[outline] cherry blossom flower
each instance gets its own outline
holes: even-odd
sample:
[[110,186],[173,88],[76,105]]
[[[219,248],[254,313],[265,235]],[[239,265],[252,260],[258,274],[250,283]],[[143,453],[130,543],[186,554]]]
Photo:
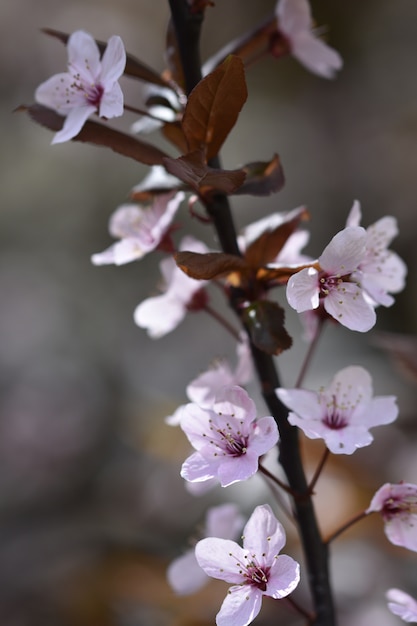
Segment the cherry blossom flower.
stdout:
[[288,281],[286,294],[289,304],[299,313],[310,310],[315,310],[322,304],[326,312],[337,321],[351,330],[365,332],[374,326],[376,319],[373,303],[367,298],[354,276],[366,255],[367,233],[362,227],[348,227],[335,235],[318,260],[319,269],[313,266],[304,269],[293,275]]
[[[187,386],[186,393],[189,400],[197,404],[201,407],[210,408],[215,401],[216,394],[225,386],[231,386],[235,385],[242,386],[248,383],[251,379],[253,375],[253,367],[250,349],[247,334],[243,331],[240,336],[241,341],[237,343],[237,365],[233,371],[227,360],[223,359],[216,360],[209,369],[198,376]],[[170,425],[174,426],[180,424],[181,417],[183,410],[186,405],[181,405],[172,415],[166,418],[166,422]]]
[[310,71],[325,78],[333,78],[338,70],[342,68],[343,62],[341,57],[337,51],[327,45],[321,40],[314,36],[312,30],[312,19],[310,6],[308,0],[279,0],[276,6],[276,14],[278,21],[278,30],[288,41],[292,55]]
[[394,484],[386,483],[377,491],[373,497],[369,507],[366,513],[380,512],[384,521],[384,527],[385,533],[389,541],[395,545],[417,552],[417,485],[410,483],[404,483]]
[[392,588],[387,591],[386,595],[388,602],[388,608],[393,614],[399,616],[404,621],[410,623],[417,623],[417,601],[411,596],[400,589]]
[[[204,288],[206,281],[198,280],[188,277],[176,264],[172,256],[161,261],[160,267],[165,283],[165,292],[160,295],[146,299],[136,307],[134,314],[134,321],[139,327],[147,329],[150,338],[159,338],[175,329],[189,310],[198,310],[205,307],[207,297]],[[208,252],[208,248],[201,242],[190,236],[185,236],[181,242],[179,249],[202,253]]]
[[[375,303],[386,306],[391,306],[394,302],[394,298],[388,293],[397,293],[404,288],[407,268],[402,259],[395,253],[387,248],[398,233],[397,220],[391,216],[385,216],[366,229],[366,254],[353,276]],[[359,201],[355,201],[347,219],[347,226],[359,226],[361,221],[361,210]]]
[[91,259],[94,265],[112,264],[121,265],[141,258],[151,251],[157,248],[165,236],[184,197],[183,192],[156,195],[153,205],[148,208],[142,207],[136,204],[129,204],[123,205],[116,210],[110,218],[109,227],[110,234],[121,240],[102,252],[93,255]]
[[58,113],[66,117],[63,127],[53,138],[52,143],[58,143],[70,140],[78,134],[86,121],[93,113],[98,112],[99,116],[107,119],[123,115],[123,93],[117,80],[123,75],[126,62],[126,55],[123,43],[120,37],[114,35],[109,39],[101,61],[99,48],[91,35],[79,29],[69,37],[67,45],[68,53],[68,72],[55,75],[40,85],[37,89],[35,95],[36,101],[54,110]]
[[289,423],[302,429],[305,435],[312,439],[322,438],[330,451],[335,454],[351,454],[357,449],[368,445],[374,440],[368,429],[376,426],[391,423],[397,418],[398,410],[395,396],[380,396],[372,397],[372,380],[370,374],[363,368],[359,366],[348,366],[336,374],[328,387],[316,392],[300,389],[277,389],[276,393],[280,399],[291,411],[288,417]]
[[203,482],[216,477],[223,487],[248,479],[255,474],[258,469],[259,457],[269,451],[278,442],[278,429],[273,417],[269,416],[257,420],[255,404],[244,389],[238,386],[223,388],[217,395],[212,408],[204,408],[195,403],[190,403],[184,407],[180,425],[196,452],[186,459],[182,466],[181,475],[185,480],[192,482]]
[[[198,564],[195,554],[195,548],[186,551],[183,555],[172,561],[167,570],[167,578],[170,585],[175,592],[180,595],[185,595],[194,593],[200,589],[209,581],[209,577],[205,573]],[[241,531],[244,523],[243,516],[239,513],[238,508],[235,504],[228,503],[210,508],[207,513],[203,535],[205,537],[213,536],[231,540],[236,539]]]
[[260,612],[263,595],[278,599],[288,596],[298,585],[300,578],[300,565],[290,557],[278,554],[285,544],[286,538],[284,529],[273,513],[269,505],[262,505],[255,508],[243,531],[243,547],[231,540],[212,537],[203,539],[196,544],[195,554],[200,567],[210,576],[233,584],[226,597],[216,618],[217,626],[248,626]]
[[[291,220],[305,208],[301,207],[286,213],[275,212],[250,224],[243,229],[238,237],[238,245],[243,255],[249,246],[265,232],[274,230],[287,221]],[[305,230],[299,230],[291,234],[274,261],[268,264],[268,266],[274,266],[275,264],[290,265],[296,265],[311,262],[312,258],[301,254],[302,248],[308,243],[309,237],[309,232]]]

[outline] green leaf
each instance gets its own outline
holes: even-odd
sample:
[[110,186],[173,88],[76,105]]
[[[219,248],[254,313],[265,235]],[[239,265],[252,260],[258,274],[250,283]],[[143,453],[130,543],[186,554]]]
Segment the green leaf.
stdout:
[[243,321],[249,332],[252,342],[257,348],[271,355],[278,355],[292,346],[292,339],[287,332],[284,326],[285,313],[284,309],[274,302],[267,300],[254,301],[247,307],[243,310]]
[[247,91],[243,63],[238,57],[230,56],[215,70],[200,81],[189,95],[182,122],[183,131],[187,139],[190,152],[205,148],[207,161],[217,155],[228,134],[235,124],[247,97]]

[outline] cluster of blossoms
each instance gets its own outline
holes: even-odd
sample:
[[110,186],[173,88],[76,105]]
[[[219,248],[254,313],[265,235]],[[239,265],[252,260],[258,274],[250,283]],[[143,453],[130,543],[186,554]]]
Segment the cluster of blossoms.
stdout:
[[[343,229],[337,233],[316,260],[301,252],[309,238],[308,231],[288,226],[301,220],[305,208],[274,214],[244,227],[236,242],[250,279],[251,288],[258,279],[258,269],[266,279],[259,279],[260,302],[265,304],[269,289],[285,285],[288,304],[300,314],[312,338],[327,319],[354,331],[367,332],[376,324],[376,307],[393,305],[393,295],[403,290],[407,266],[389,247],[398,230],[395,218],[386,216],[367,228],[362,227],[359,201],[355,201]],[[219,484],[225,488],[235,483],[248,480],[258,472],[263,456],[281,443],[276,416],[259,417],[255,402],[244,388],[254,376],[248,328],[237,334],[237,366],[233,370],[226,361],[218,361],[186,387],[187,402],[166,419],[168,425],[181,427],[194,450],[183,463],[179,474],[198,492]],[[246,626],[259,614],[263,595],[280,600],[292,593],[300,581],[300,565],[289,556],[279,554],[286,542],[285,531],[268,504],[257,506],[243,529],[243,546],[235,542],[244,520],[234,504],[226,504],[208,510],[203,538],[193,548],[172,562],[167,573],[169,583],[177,594],[195,593],[211,576],[232,584],[217,616],[218,626]],[[186,252],[212,259],[208,246],[186,233],[176,246],[174,233],[179,227],[173,222],[188,191],[194,191],[158,164],[147,178],[133,190],[133,198],[145,190],[147,201],[121,205],[109,219],[109,232],[117,241],[91,258],[93,265],[120,265],[139,260],[153,251],[169,254],[159,262],[164,283],[161,294],[144,299],[134,310],[134,322],[153,338],[159,338],[174,330],[190,311],[208,310],[209,278],[189,275],[177,264],[171,253]],[[372,377],[362,366],[348,366],[336,373],[329,385],[316,392],[300,388],[276,388],[275,395],[288,409],[288,424],[301,429],[309,439],[323,439],[328,452],[349,455],[374,441],[369,429],[392,423],[399,415],[395,396],[373,396]],[[62,129],[55,134],[53,144],[76,138],[93,113],[105,120],[122,115],[125,107],[119,81],[126,67],[126,54],[120,37],[111,37],[101,57],[99,47],[90,34],[78,30],[68,38],[68,72],[51,77],[36,90],[36,101],[65,117]],[[270,51],[277,56],[289,52],[314,74],[330,79],[343,66],[340,55],[313,34],[311,10],[307,0],[279,0],[276,6],[276,23]],[[384,520],[386,537],[394,544],[417,552],[417,484],[401,483],[396,485],[386,484],[377,491],[364,515],[379,512]],[[137,133],[179,121],[184,110],[185,95],[169,88],[151,84],[157,104],[149,104],[150,119],[142,117],[131,129]],[[387,593],[390,610],[405,621],[417,622],[417,602],[396,588]],[[267,239],[275,237],[271,255],[255,269],[248,260],[256,246],[268,248]],[[236,284],[236,265],[230,272],[221,270],[216,276],[226,295]],[[237,285],[244,291],[244,280]]]

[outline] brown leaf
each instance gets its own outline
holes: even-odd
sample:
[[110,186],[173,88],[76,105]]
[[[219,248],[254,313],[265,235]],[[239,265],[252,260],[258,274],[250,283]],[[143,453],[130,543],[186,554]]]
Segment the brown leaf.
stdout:
[[278,355],[292,346],[292,339],[288,334],[284,326],[285,313],[284,309],[274,302],[267,300],[253,302],[243,311],[243,319],[245,324],[249,331],[252,343],[261,350],[271,355]]
[[163,163],[167,171],[181,180],[188,185],[198,193],[203,196],[214,191],[227,194],[231,194],[244,182],[245,174],[242,170],[227,170],[211,168],[204,162],[202,150],[197,150],[176,159],[169,157],[164,158]]
[[307,219],[309,214],[305,206],[289,214],[294,216],[285,221],[277,227],[272,230],[264,232],[261,236],[249,245],[244,255],[251,267],[258,268],[273,262],[289,238],[294,232],[299,225],[301,221]]
[[165,138],[178,148],[179,151],[184,154],[188,151],[187,141],[184,135],[180,122],[165,122],[162,127],[162,133]]
[[[118,153],[147,165],[158,165],[162,164],[164,159],[167,155],[159,149],[149,144],[99,123],[88,120],[80,132],[72,141],[79,141],[107,147]],[[27,106],[22,106],[17,110],[26,111],[33,120],[43,126],[53,131],[59,131],[62,127],[64,118],[48,108],[38,104]]]
[[285,180],[282,166],[278,155],[274,155],[273,159],[268,162],[254,162],[244,165],[242,169],[246,172],[246,178],[244,183],[235,193],[240,195],[245,194],[260,196],[266,196],[281,190],[284,185]]
[[[130,54],[126,54],[126,66],[124,72],[124,74],[128,75],[134,78],[137,78],[150,83],[170,88],[169,83],[162,78],[158,73],[144,64],[135,57]],[[41,28],[42,32],[58,39],[63,43],[66,44],[69,38],[68,34],[54,29],[46,28]],[[95,40],[102,55],[108,43],[99,40]]]
[[215,70],[200,81],[189,95],[183,118],[183,130],[188,142],[190,152],[206,147],[206,156],[208,160],[217,155],[228,134],[235,124],[247,97],[247,92],[243,62],[237,57],[230,56]]
[[235,271],[240,272],[247,270],[247,265],[244,259],[237,256],[224,253],[208,253],[204,254],[184,251],[176,253],[174,257],[177,264],[180,269],[185,273],[192,278],[209,280],[223,276]]
[[317,262],[313,263],[303,264],[298,265],[277,267],[265,267],[258,269],[256,276],[258,280],[265,284],[269,284],[270,287],[272,283],[276,286],[279,285],[285,285],[291,276],[297,273],[303,269],[314,267],[316,269],[320,269]]

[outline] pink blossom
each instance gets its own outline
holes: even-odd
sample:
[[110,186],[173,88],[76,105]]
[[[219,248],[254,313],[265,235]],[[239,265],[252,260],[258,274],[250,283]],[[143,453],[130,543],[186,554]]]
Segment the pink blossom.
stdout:
[[[197,310],[199,306],[198,299],[199,294],[204,305],[206,296],[204,290],[205,281],[193,279],[187,276],[176,264],[172,257],[168,257],[159,264],[165,283],[165,290],[163,294],[146,299],[136,307],[134,314],[135,323],[140,327],[147,329],[149,336],[153,338],[159,338],[175,329],[191,309]],[[201,253],[207,253],[208,249],[205,244],[190,236],[185,236],[181,242],[180,249]]]
[[248,479],[257,472],[259,457],[269,451],[278,441],[278,429],[273,417],[268,416],[257,420],[255,404],[244,389],[238,386],[223,387],[217,396],[212,408],[201,407],[193,402],[185,406],[180,425],[196,452],[186,459],[181,470],[181,476],[191,482],[203,482],[216,477],[223,487]]
[[388,602],[388,608],[393,614],[399,616],[404,621],[410,623],[417,623],[417,601],[411,596],[400,589],[392,588],[387,591],[386,595]]
[[276,6],[276,14],[278,21],[278,28],[281,34],[288,40],[292,55],[309,70],[314,73],[326,78],[333,78],[338,70],[342,68],[343,62],[341,57],[337,51],[327,45],[321,40],[314,36],[312,29],[312,19],[310,6],[308,0],[279,0]]
[[93,255],[91,259],[94,265],[112,264],[121,265],[141,258],[158,247],[168,230],[177,211],[184,197],[183,192],[160,194],[156,196],[152,205],[148,208],[133,204],[123,205],[116,210],[110,218],[109,231],[112,236],[121,240],[102,252]]
[[255,508],[243,531],[243,547],[233,541],[220,538],[210,537],[197,542],[195,552],[198,563],[207,575],[234,584],[230,588],[216,618],[216,625],[221,626],[248,626],[260,612],[263,595],[278,599],[286,597],[297,587],[300,579],[300,565],[290,557],[278,554],[285,544],[286,538],[284,529],[273,513],[269,505],[262,505]]
[[63,127],[53,138],[52,143],[64,142],[73,138],[79,133],[87,119],[94,113],[98,111],[99,116],[107,119],[123,115],[123,95],[118,80],[123,74],[126,62],[126,55],[122,40],[117,36],[112,36],[108,41],[106,49],[101,60],[99,48],[91,35],[80,30],[75,32],[70,36],[67,44],[68,54],[68,72],[55,75],[40,85],[37,89],[35,95],[36,101],[54,110],[58,113],[66,117]]
[[[172,561],[168,568],[167,573],[168,582],[175,592],[180,595],[185,595],[194,593],[200,589],[208,582],[209,578],[200,567],[197,562],[194,548],[186,551],[183,555]],[[208,510],[206,517],[205,527],[203,533],[204,537],[214,536],[226,539],[236,539],[241,531],[243,526],[243,516],[239,513],[238,508],[235,504],[229,503],[213,507]]]
[[417,485],[410,483],[404,483],[394,484],[386,483],[377,491],[373,497],[369,507],[366,513],[380,512],[384,521],[384,527],[385,533],[389,541],[395,545],[417,552]]
[[300,389],[277,389],[276,393],[280,399],[291,411],[288,417],[289,423],[302,429],[305,435],[312,439],[322,438],[331,452],[335,454],[351,454],[358,448],[368,445],[374,440],[368,429],[376,426],[391,423],[397,418],[398,410],[395,396],[379,396],[373,397],[372,380],[368,372],[360,366],[350,366],[340,371],[336,374],[328,387],[316,392]]
[[[366,229],[366,251],[365,256],[353,276],[375,303],[390,307],[395,301],[388,293],[397,293],[404,288],[407,269],[406,265],[397,254],[387,249],[392,240],[398,233],[397,220],[391,216],[385,216]],[[355,200],[347,220],[347,226],[359,226],[361,219],[360,203]]]
[[[260,237],[263,233],[274,230],[286,222],[294,218],[299,214],[305,211],[305,207],[301,207],[286,213],[273,213],[250,224],[243,229],[238,237],[238,245],[243,254],[252,242]],[[301,254],[302,248],[308,243],[309,237],[309,232],[305,230],[300,230],[295,232],[290,236],[277,256],[268,266],[273,266],[277,264],[284,265],[293,265],[302,264],[312,261],[311,257]]]
[[288,281],[286,294],[289,304],[299,313],[310,310],[315,310],[322,304],[326,312],[336,320],[349,329],[364,332],[368,331],[375,324],[376,318],[373,304],[366,298],[360,285],[354,277],[366,255],[366,247],[367,235],[365,229],[358,227],[348,227],[336,234],[327,246],[318,260],[319,269],[313,266],[304,269],[293,275]]
[[[208,370],[197,377],[186,387],[186,393],[189,400],[199,405],[200,407],[209,408],[214,404],[216,395],[223,387],[237,385],[242,386],[248,383],[251,379],[253,375],[253,368],[251,354],[247,334],[243,332],[241,335],[241,341],[237,343],[237,365],[233,371],[227,360],[223,359],[216,360]],[[165,419],[170,426],[179,425],[182,413],[185,405],[181,405],[172,415]]]

